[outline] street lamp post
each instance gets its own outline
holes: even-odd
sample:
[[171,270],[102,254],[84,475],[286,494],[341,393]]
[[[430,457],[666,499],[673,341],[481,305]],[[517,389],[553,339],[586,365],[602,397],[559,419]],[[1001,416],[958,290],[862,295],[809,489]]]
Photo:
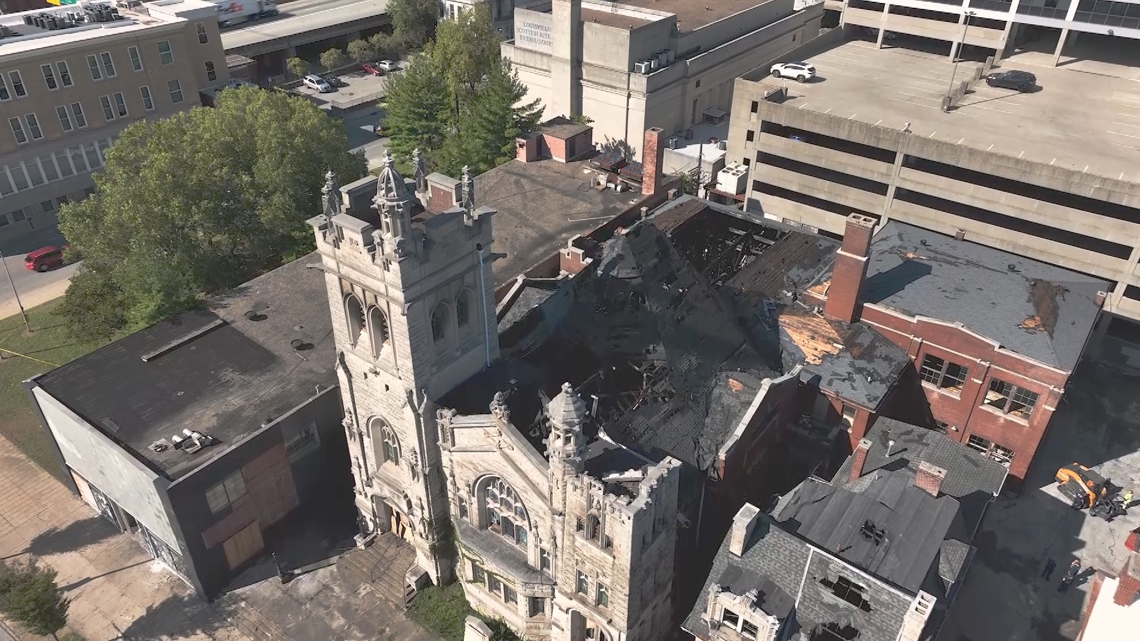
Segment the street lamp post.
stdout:
[[[975,11],[965,11],[965,24],[961,41],[956,44],[956,48],[953,52],[954,64],[950,84],[948,89],[947,98],[949,98],[953,91],[957,68],[961,57],[961,49],[965,44],[966,39],[971,18],[977,15]],[[947,102],[947,110],[949,110],[949,99]]]

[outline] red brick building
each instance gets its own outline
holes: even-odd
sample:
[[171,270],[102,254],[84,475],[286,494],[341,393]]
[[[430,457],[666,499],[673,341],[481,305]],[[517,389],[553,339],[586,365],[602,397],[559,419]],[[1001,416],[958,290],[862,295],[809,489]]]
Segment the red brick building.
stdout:
[[[934,425],[954,439],[1008,465],[1015,483],[1023,479],[1097,319],[1109,282],[895,221],[888,222],[873,236],[875,220],[853,214],[831,272],[804,293],[808,302],[823,303],[823,316],[842,325],[852,324],[868,326],[906,352],[915,367]],[[852,449],[862,438],[877,412],[890,413],[911,402],[897,389],[892,407],[857,408],[849,419]]]

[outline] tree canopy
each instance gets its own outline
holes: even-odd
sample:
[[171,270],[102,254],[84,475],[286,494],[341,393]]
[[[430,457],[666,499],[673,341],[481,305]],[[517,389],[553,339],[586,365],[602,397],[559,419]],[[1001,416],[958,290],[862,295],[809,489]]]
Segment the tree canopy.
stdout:
[[515,138],[536,128],[544,111],[538,99],[521,105],[526,89],[510,66],[501,59],[498,36],[491,24],[489,8],[483,3],[471,10],[462,12],[458,19],[439,23],[436,39],[425,47],[423,54],[415,57],[403,73],[388,77],[385,128],[390,138],[389,147],[398,158],[407,159],[415,148],[421,149],[435,170],[455,176],[468,164],[474,173],[481,173],[513,157]]
[[57,572],[52,568],[41,565],[33,559],[20,565],[10,566],[0,561],[0,612],[23,625],[34,635],[53,635],[66,625],[70,600],[64,597],[56,582]]
[[104,172],[95,176],[96,194],[83,201],[64,205],[59,214],[61,232],[84,253],[83,267],[68,290],[65,310],[76,336],[102,339],[120,327],[139,328],[195,305],[203,295],[228,289],[311,249],[313,237],[303,222],[319,212],[325,172],[331,169],[343,184],[363,176],[367,166],[362,156],[349,154],[344,128],[305,99],[280,92],[244,87],[220,91],[214,108],[197,108],[154,122],[140,121],[125,128],[107,154]]
[[439,14],[440,3],[436,0],[389,0],[387,7],[387,12],[391,20],[395,34],[402,39],[407,46],[414,48],[421,47],[435,36]]

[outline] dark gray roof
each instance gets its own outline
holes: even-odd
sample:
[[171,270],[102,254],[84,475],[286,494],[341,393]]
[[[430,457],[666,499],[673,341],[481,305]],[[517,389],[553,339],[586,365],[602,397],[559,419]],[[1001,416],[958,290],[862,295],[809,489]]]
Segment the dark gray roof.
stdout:
[[[315,394],[317,385],[328,387],[337,383],[333,368],[334,348],[324,275],[318,268],[320,257],[314,253],[268,273],[214,299],[205,310],[187,312],[130,335],[39,377],[36,382],[47,392],[157,470],[174,479],[194,469],[231,444],[259,429],[265,420],[279,417]],[[193,455],[170,448],[160,454],[148,449],[152,443],[181,433],[184,428],[200,431],[222,441]]]
[[[943,540],[968,540],[968,534],[961,520],[958,500],[944,495],[937,498],[914,486],[912,474],[885,472],[881,470],[863,477],[865,486],[853,491],[814,479],[807,480],[781,500],[773,515],[783,526],[856,566],[912,593],[924,588],[932,567],[937,565]],[[878,545],[860,531],[868,521],[886,532],[883,539]]]
[[[908,470],[913,474],[921,462],[926,462],[946,470],[947,474],[941,486],[942,492],[959,500],[962,505],[963,518],[970,532],[975,531],[989,502],[1000,492],[1008,472],[1006,467],[995,461],[939,432],[886,417],[879,417],[864,437],[872,443],[864,460],[863,475],[880,469],[893,470]],[[848,475],[852,461],[850,456],[836,473],[834,483],[844,483]],[[889,442],[893,438],[894,444],[887,456]]]
[[1107,281],[975,243],[954,238],[892,220],[875,235],[861,299],[905,312],[963,324],[966,328],[1000,343],[1003,347],[1046,364],[1071,371],[1075,367],[1099,310],[1095,302],[1096,293],[1111,289]]

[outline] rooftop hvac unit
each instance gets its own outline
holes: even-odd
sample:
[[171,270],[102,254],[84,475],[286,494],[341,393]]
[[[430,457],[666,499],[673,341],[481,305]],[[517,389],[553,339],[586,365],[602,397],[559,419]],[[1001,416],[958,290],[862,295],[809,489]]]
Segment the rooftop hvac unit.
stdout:
[[667,52],[663,50],[655,54],[655,57],[657,61],[659,66],[663,68],[668,65]]
[[654,58],[651,58],[648,62],[650,66],[651,70],[656,70],[659,68],[659,64],[658,60],[655,56]]
[[717,174],[717,189],[722,192],[733,194],[739,194],[743,193],[748,172],[748,168],[738,163],[734,162],[729,164]]
[[679,140],[677,136],[672,136],[667,139],[667,147],[670,149],[677,149],[679,144]]
[[675,50],[670,49],[665,50],[666,58],[666,64],[672,64],[675,60]]
[[635,72],[641,74],[646,75],[650,73],[651,70],[649,62],[636,62],[634,66],[635,68]]
[[723,140],[718,141],[717,144],[717,148],[722,151],[726,151],[727,149],[727,141],[722,139]]
[[690,128],[684,131],[684,138],[687,140],[692,140],[694,135],[693,129],[691,128]]

